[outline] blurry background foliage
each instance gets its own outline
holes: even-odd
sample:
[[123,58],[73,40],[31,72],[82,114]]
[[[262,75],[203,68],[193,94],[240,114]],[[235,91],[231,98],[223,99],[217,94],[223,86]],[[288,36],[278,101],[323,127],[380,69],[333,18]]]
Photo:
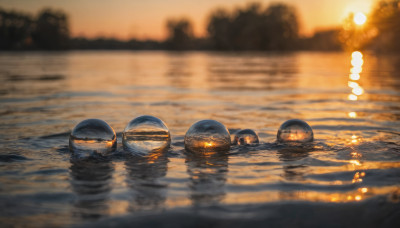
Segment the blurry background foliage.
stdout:
[[45,9],[39,12],[36,17],[22,12],[10,11],[0,8],[0,50],[38,50],[91,49],[120,49],[143,50],[163,49],[168,50],[196,50],[273,51],[296,50],[363,50],[367,49],[380,52],[395,52],[400,51],[400,6],[400,0],[381,0],[376,3],[367,16],[365,24],[359,25],[354,22],[354,14],[349,14],[342,24],[329,29],[317,31],[310,37],[299,37],[299,17],[295,7],[280,3],[276,3],[266,6],[260,3],[253,3],[230,10],[223,8],[213,9],[209,15],[206,27],[207,37],[195,37],[193,33],[193,24],[189,18],[168,18],[165,23],[168,36],[165,41],[149,40],[138,40],[134,38],[127,41],[122,41],[117,39],[100,37],[93,39],[82,37],[70,37],[67,13],[59,10]]

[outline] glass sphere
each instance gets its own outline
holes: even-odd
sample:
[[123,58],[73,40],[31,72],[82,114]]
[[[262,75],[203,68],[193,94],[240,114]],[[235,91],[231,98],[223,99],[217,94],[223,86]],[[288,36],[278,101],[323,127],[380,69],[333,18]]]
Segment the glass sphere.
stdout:
[[301,120],[297,119],[293,119],[285,122],[281,125],[278,131],[277,136],[277,140],[280,142],[309,142],[313,141],[313,132],[311,127],[305,122]]
[[235,133],[235,136],[232,144],[237,145],[255,145],[259,144],[259,140],[257,135],[253,130],[249,129],[243,129],[245,130],[241,130]]
[[70,135],[69,142],[69,150],[73,153],[78,157],[88,157],[96,154],[100,155],[105,156],[109,153],[115,150],[117,145],[117,140],[115,132],[105,121],[98,119],[88,119],[79,123],[72,131]]
[[190,127],[186,133],[184,141],[186,149],[193,152],[200,151],[229,151],[231,142],[230,135],[226,127],[222,124],[214,120],[202,120],[197,122]]
[[130,121],[125,128],[123,134],[122,141],[124,148],[126,151],[141,155],[146,155],[152,152],[162,151],[166,149],[170,146],[171,141],[170,132],[168,128],[165,123],[161,120],[157,118],[152,116],[144,115],[145,116],[140,116]]

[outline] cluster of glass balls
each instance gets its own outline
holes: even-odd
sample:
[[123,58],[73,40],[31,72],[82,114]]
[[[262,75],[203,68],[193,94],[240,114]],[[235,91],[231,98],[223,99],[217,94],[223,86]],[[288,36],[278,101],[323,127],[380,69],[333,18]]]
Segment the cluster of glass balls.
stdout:
[[[122,134],[122,142],[124,150],[139,155],[146,155],[153,152],[162,151],[170,147],[171,138],[169,130],[165,123],[158,118],[152,116],[144,115],[145,116],[140,116],[130,121],[125,128]],[[77,157],[87,157],[99,155],[105,157],[116,150],[117,140],[115,132],[112,127],[108,125],[105,121],[97,119],[88,119],[79,123],[71,132],[69,140],[69,150]]]
[[[259,145],[259,140],[258,136],[252,129],[246,129],[235,132],[232,143],[230,134],[227,128],[220,122],[213,120],[202,120],[193,124],[186,133],[184,140],[185,150],[192,152],[225,152],[230,150],[231,145]],[[164,151],[170,147],[171,139],[170,131],[163,121],[153,116],[144,115],[136,118],[130,121],[125,128],[122,134],[122,142],[124,150],[131,153],[139,155],[146,155],[150,153]],[[71,152],[79,157],[87,157],[95,155],[107,156],[115,150],[117,146],[117,139],[114,129],[104,121],[97,119],[88,119],[81,122],[72,130],[69,140],[69,148]],[[306,122],[296,119],[285,121],[280,127],[277,134],[277,141],[281,143],[289,143],[293,142],[300,143],[304,143],[313,141],[313,132],[310,126]]]

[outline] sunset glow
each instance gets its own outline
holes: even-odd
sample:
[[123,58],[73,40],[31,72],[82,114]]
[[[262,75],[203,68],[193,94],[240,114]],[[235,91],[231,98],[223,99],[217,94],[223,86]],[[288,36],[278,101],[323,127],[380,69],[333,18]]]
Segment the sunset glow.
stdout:
[[356,118],[357,117],[357,113],[355,112],[350,112],[349,111],[348,116],[352,118]]
[[348,86],[352,88],[356,88],[359,87],[359,84],[356,82],[349,81],[348,84]]
[[358,25],[363,25],[367,20],[367,19],[366,15],[360,12],[359,12],[355,14],[354,17],[354,22]]
[[[348,81],[348,85],[352,90],[351,89],[352,94],[348,95],[348,100],[354,101],[358,100],[358,96],[362,95],[364,92],[364,90],[357,81],[361,78],[360,74],[362,71],[362,67],[364,63],[363,56],[363,54],[359,51],[353,51],[351,55],[351,65],[353,66],[350,70],[351,73],[349,77],[350,81]],[[349,117],[356,118],[352,116],[351,116]]]
[[213,143],[211,142],[208,142],[204,143],[204,146],[207,147],[212,147],[213,145]]
[[351,80],[359,80],[360,79],[360,75],[357,73],[353,73],[355,74],[350,74],[349,77]]
[[[68,15],[71,28],[71,34],[73,37],[82,36],[90,38],[99,37],[113,37],[124,40],[132,38],[161,40],[166,38],[165,22],[168,18],[187,17],[193,22],[194,32],[195,36],[205,36],[207,32],[206,27],[210,12],[220,7],[232,10],[239,6],[244,6],[253,1],[247,0],[232,0],[198,1],[171,0],[167,1],[153,0],[149,2],[141,1],[115,0],[117,1],[80,1],[76,0],[64,1],[39,0],[35,1],[22,0],[17,1],[6,1],[2,2],[2,7],[8,9],[14,9],[20,11],[24,11],[35,14],[40,10],[46,7],[64,10]],[[300,30],[300,34],[304,36],[310,36],[317,30],[327,28],[341,24],[343,20],[349,13],[358,11],[367,12],[372,7],[373,0],[339,0],[334,2],[326,0],[313,1],[287,0],[283,2],[294,6],[297,10],[301,23]],[[269,0],[259,1],[264,5],[268,5],[276,1]],[[362,16],[357,16],[357,21],[361,23],[364,20]]]
[[352,52],[352,58],[355,59],[362,59],[363,56],[361,52],[359,51],[356,51]]
[[353,94],[349,94],[351,95],[348,95],[348,100],[355,101],[359,98],[355,95]]
[[356,95],[362,95],[364,91],[363,90],[361,87],[357,87],[352,90],[352,92]]

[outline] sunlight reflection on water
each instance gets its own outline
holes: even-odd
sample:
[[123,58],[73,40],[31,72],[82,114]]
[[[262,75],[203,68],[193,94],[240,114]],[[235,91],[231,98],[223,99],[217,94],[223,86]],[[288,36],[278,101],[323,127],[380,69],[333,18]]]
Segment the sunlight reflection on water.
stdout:
[[[1,148],[0,153],[0,201],[5,202],[0,208],[0,221],[6,224],[21,224],[34,220],[40,225],[70,225],[127,215],[135,217],[138,212],[166,213],[183,207],[185,211],[214,206],[214,215],[224,217],[231,208],[243,206],[240,210],[255,218],[263,218],[252,206],[259,205],[267,208],[275,203],[292,203],[302,208],[309,202],[319,214],[318,205],[335,205],[332,209],[351,206],[350,202],[375,204],[378,196],[384,198],[383,205],[389,207],[400,195],[400,99],[399,58],[395,56],[376,56],[362,52],[346,53],[221,53],[191,52],[185,53],[120,51],[116,52],[20,53],[0,53],[0,62]],[[72,160],[68,151],[68,138],[70,130],[82,119],[99,118],[105,120],[117,132],[118,150],[109,160],[80,162]],[[227,154],[189,153],[184,149],[184,136],[189,126],[202,119],[212,119],[222,122],[231,133],[247,128],[255,130],[259,138],[260,145],[233,145]],[[156,116],[166,122],[171,134],[171,148],[167,151],[155,151],[143,157],[125,156],[122,144],[122,131],[132,118],[144,114]],[[304,119],[313,129],[315,141],[305,147],[301,146],[286,147],[276,142],[276,134],[280,124],[293,118]],[[50,80],[37,80],[43,76]],[[346,214],[335,211],[340,217]],[[218,209],[226,206],[229,210]]]

